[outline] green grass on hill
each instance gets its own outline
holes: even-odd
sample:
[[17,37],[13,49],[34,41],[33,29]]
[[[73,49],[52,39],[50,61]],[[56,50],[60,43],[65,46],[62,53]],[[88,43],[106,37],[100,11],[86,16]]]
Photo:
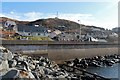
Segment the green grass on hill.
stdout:
[[48,37],[28,37],[29,40],[34,40],[47,41],[51,41],[53,40]]
[[15,40],[19,38],[19,37],[26,38],[28,38],[28,40],[33,40],[46,41],[53,41],[51,38],[47,37],[34,36],[20,36],[18,37],[16,37],[12,40]]

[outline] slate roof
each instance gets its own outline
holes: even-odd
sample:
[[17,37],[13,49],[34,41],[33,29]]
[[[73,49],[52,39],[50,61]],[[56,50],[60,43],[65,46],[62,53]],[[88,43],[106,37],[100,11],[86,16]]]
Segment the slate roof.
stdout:
[[47,32],[47,29],[41,26],[38,27],[25,25],[17,25],[17,30],[21,32],[43,32],[41,33],[46,32]]

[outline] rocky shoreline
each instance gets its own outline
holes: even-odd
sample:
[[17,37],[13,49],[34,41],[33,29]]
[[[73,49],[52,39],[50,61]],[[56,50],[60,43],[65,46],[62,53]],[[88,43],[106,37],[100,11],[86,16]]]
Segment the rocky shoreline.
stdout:
[[10,80],[25,79],[25,78],[27,79],[46,80],[62,80],[60,79],[68,80],[72,80],[70,79],[77,80],[108,80],[106,79],[98,76],[94,74],[91,75],[93,76],[87,75],[84,73],[84,69],[90,66],[96,67],[111,66],[116,63],[119,63],[120,61],[120,55],[115,54],[113,55],[97,56],[96,56],[92,58],[87,58],[77,59],[77,58],[73,60],[66,61],[61,65],[66,65],[75,68],[79,68],[83,70],[82,73],[70,72],[68,68],[69,67],[65,67],[68,69],[66,70],[62,67],[54,62],[45,57],[37,57],[37,58],[23,55],[15,53],[11,55],[12,57],[11,59],[7,59],[3,61],[7,63],[5,64],[8,65],[8,69],[7,67],[6,70],[3,70],[2,73],[4,73],[4,74],[0,76],[1,80],[6,80],[6,79]]
[[65,60],[65,64],[67,64],[69,66],[80,67],[81,68],[94,67],[99,67],[112,66],[116,63],[120,63],[120,55],[116,54],[111,55],[99,56],[97,56],[90,58],[84,58],[80,59],[76,58],[74,60],[66,61]]

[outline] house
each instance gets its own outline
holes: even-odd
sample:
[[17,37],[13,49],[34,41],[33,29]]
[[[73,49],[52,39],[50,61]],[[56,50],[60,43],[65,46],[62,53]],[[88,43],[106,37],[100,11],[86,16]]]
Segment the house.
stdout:
[[18,35],[27,36],[36,36],[47,37],[48,36],[48,32],[47,29],[42,26],[31,26],[18,24],[17,27],[17,29],[16,33],[20,34]]
[[3,29],[2,22],[0,22],[0,30]]
[[14,31],[4,31],[0,30],[0,37],[4,38],[13,36],[15,33]]
[[15,31],[13,30],[8,29],[10,28],[11,24],[10,23],[8,27],[3,25],[2,21],[1,23],[0,21],[0,37],[3,38],[8,38],[14,35],[15,33]]
[[60,26],[60,25],[55,28],[61,31],[66,31],[64,30],[68,27],[64,26]]
[[79,33],[75,33],[74,31],[74,33],[68,32],[64,32],[58,35],[58,40],[61,41],[79,41],[80,40],[80,36]]
[[59,30],[55,30],[51,32],[50,31],[49,37],[52,38],[56,37],[57,35],[61,34],[61,31]]
[[58,40],[61,41],[69,41],[73,40],[73,38],[71,34],[67,33],[62,33],[58,35]]
[[112,29],[113,32],[118,33],[120,32],[120,27],[116,27]]
[[82,39],[82,41],[95,42],[108,42],[104,39],[101,39],[95,38],[92,36],[88,34],[84,35],[84,37]]
[[17,24],[13,21],[7,21],[4,23],[4,27],[3,25],[4,30],[9,31],[16,31],[17,29]]

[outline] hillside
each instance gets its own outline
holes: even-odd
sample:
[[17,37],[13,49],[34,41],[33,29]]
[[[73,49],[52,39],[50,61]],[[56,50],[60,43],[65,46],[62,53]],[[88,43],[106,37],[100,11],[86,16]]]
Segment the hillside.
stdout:
[[60,26],[64,26],[66,30],[69,29],[74,29],[79,28],[79,24],[75,22],[67,20],[55,18],[50,18],[48,19],[41,19],[28,23],[28,25],[33,25],[38,24],[44,26],[48,28],[52,28],[50,29],[56,28]]
[[5,17],[0,17],[0,22],[5,23],[3,22],[9,21],[13,21],[17,24],[26,24],[30,22],[28,21],[18,21],[18,20]]
[[[64,26],[65,31],[68,30],[75,30],[80,28],[80,25],[78,23],[68,20],[55,18],[41,19],[39,19],[34,21],[28,22],[30,21],[19,21],[17,20],[4,17],[0,17],[0,22],[4,23],[5,21],[10,20],[16,22],[16,24],[20,24],[31,25],[31,26],[34,25],[38,24],[36,25],[41,25],[47,28],[54,29],[58,29],[60,25],[61,26]],[[85,24],[81,24],[81,28],[88,29],[92,27],[98,28],[101,29],[105,29],[103,28],[92,26],[85,26]]]
[[[108,35],[111,35],[112,33],[112,31],[110,30],[105,30],[104,28],[93,26],[91,26],[83,24],[79,24],[75,22],[68,20],[56,18],[40,19],[33,21],[29,22],[31,21],[21,21],[17,20],[4,17],[0,17],[0,26],[2,22],[3,25],[6,21],[9,21],[7,20],[13,21],[18,25],[22,25],[24,26],[20,26],[24,29],[26,28],[23,28],[27,26],[25,25],[29,25],[30,28],[30,26],[34,27],[35,25],[39,25],[51,30],[51,31],[58,30],[62,31],[66,33],[72,33],[70,34],[77,33],[79,34],[81,30],[81,34],[84,35],[88,34],[94,37],[95,38],[106,38],[107,35],[108,37],[107,38],[108,40],[106,41],[111,41],[113,42],[115,40],[114,35],[112,37]],[[115,29],[117,28],[113,29],[113,30],[117,30]],[[108,38],[109,37],[111,38]]]

